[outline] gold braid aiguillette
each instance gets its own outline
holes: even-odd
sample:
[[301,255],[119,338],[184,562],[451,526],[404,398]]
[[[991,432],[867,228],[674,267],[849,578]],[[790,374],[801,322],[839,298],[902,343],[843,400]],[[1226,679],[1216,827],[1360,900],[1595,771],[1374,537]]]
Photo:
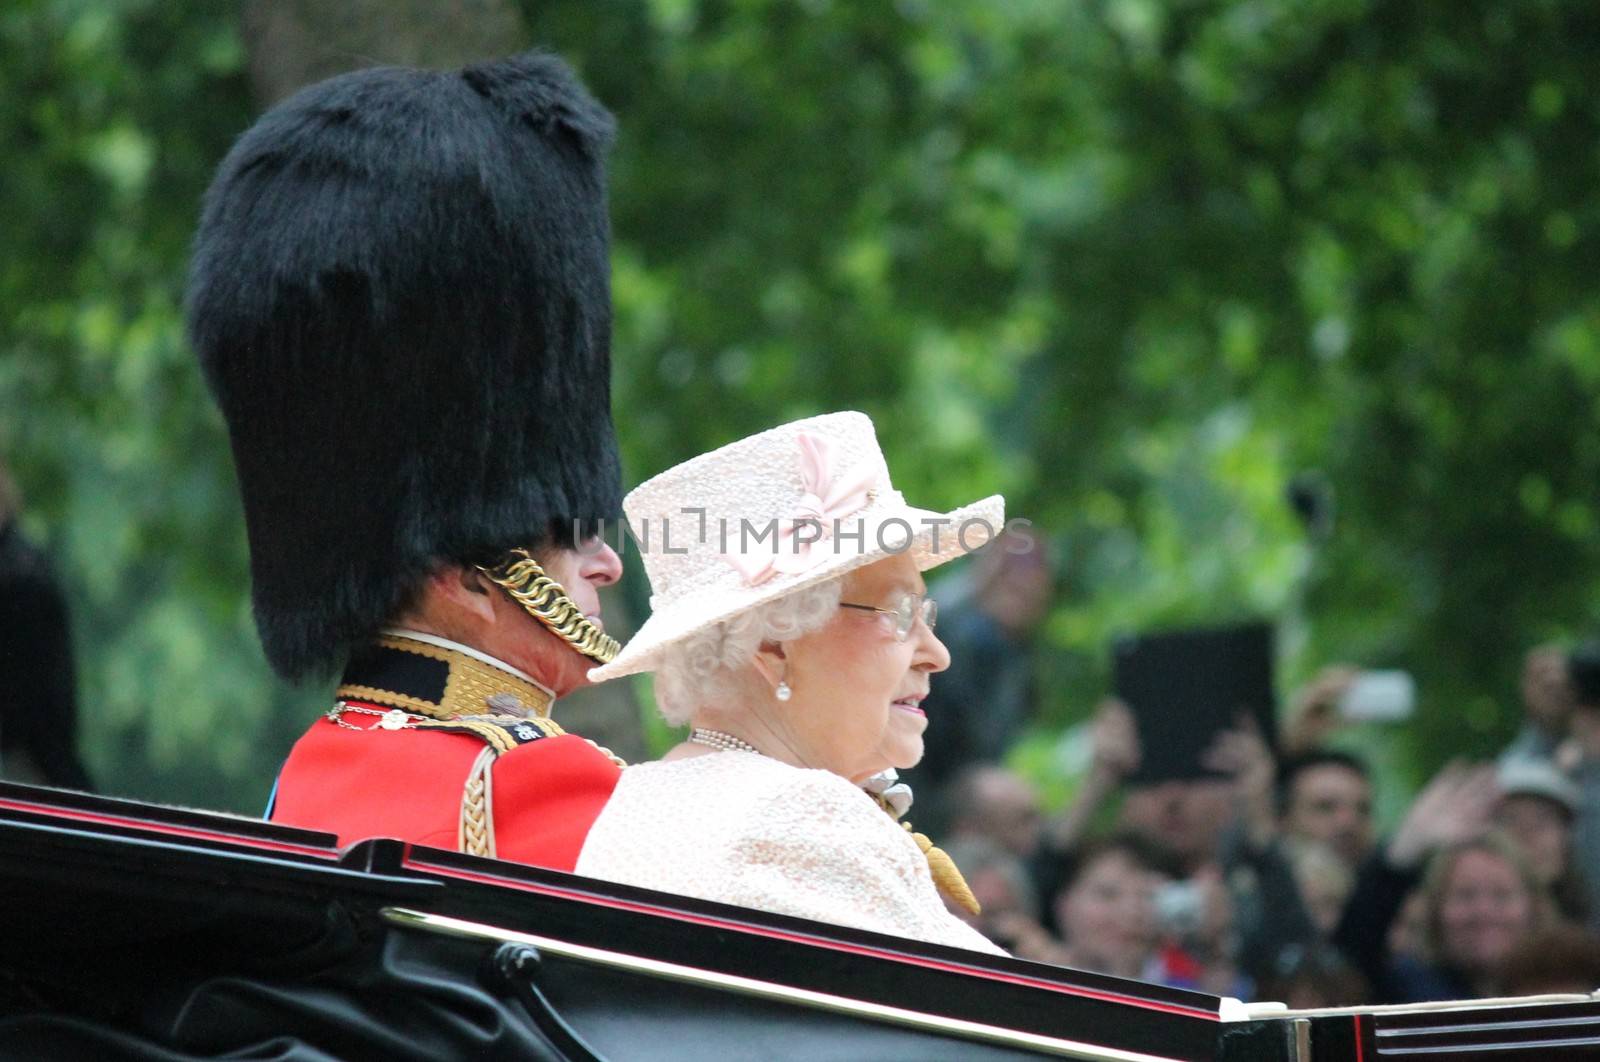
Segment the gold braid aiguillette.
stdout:
[[[981,906],[957,866],[947,853],[937,846],[924,834],[913,829],[909,822],[899,823],[911,836],[927,862],[933,882],[944,897],[975,917],[981,913]],[[869,794],[884,812],[897,821],[900,814],[884,793],[868,790]]]
[[479,568],[485,575],[503,588],[531,615],[585,656],[601,664],[609,663],[622,648],[617,640],[607,635],[583,614],[559,583],[550,577],[526,549],[517,548],[511,551],[507,559],[492,568]]
[[909,823],[902,823],[926,858],[934,883],[942,894],[974,916],[981,914],[981,907],[953,860],[924,834],[913,830]]

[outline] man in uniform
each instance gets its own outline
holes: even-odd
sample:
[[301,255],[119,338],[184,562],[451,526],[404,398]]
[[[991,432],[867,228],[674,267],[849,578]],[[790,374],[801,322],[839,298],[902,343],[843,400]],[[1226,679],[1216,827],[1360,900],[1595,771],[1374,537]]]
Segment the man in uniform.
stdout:
[[620,560],[596,538],[600,522],[619,512],[620,474],[609,405],[610,292],[603,160],[613,122],[557,58],[536,54],[449,71],[366,69],[309,87],[260,118],[224,159],[205,201],[193,258],[187,306],[191,340],[228,425],[249,534],[255,618],[269,662],[290,681],[342,674],[333,706],[296,744],[279,774],[270,819],[336,833],[343,844],[378,835],[569,870],[620,769],[610,754],[552,722],[551,707],[618,648],[601,630],[598,590],[620,577]]

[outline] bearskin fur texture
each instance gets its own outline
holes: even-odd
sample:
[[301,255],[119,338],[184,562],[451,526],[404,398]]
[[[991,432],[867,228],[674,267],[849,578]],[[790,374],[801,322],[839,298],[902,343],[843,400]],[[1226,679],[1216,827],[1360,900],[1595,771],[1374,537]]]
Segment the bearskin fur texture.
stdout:
[[440,560],[477,561],[517,545],[571,544],[574,526],[613,517],[620,507],[620,475],[609,401],[611,319],[604,161],[613,121],[558,58],[538,53],[448,72],[387,68],[355,72],[309,87],[273,109],[242,135],[220,167],[205,200],[193,255],[187,302],[189,337],[228,426],[248,527],[256,621],[268,659],[288,679],[318,676],[337,668],[351,646],[371,636],[404,605]]

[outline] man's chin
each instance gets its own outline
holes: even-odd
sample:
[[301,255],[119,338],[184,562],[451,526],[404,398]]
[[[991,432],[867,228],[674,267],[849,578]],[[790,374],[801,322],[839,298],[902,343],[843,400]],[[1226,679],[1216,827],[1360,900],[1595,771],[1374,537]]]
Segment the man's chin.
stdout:
[[578,662],[561,668],[553,690],[558,698],[565,697],[575,692],[596,686],[589,678],[589,672],[601,665],[574,652]]

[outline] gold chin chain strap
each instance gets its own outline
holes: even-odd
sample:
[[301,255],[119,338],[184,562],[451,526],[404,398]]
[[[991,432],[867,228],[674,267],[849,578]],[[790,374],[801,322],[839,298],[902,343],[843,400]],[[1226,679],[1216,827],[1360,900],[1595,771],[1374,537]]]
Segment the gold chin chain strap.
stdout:
[[609,663],[620,651],[621,643],[606,634],[582,613],[559,583],[550,577],[526,549],[517,548],[511,551],[507,559],[492,568],[479,568],[486,576],[506,590],[527,612],[583,655],[601,664]]

